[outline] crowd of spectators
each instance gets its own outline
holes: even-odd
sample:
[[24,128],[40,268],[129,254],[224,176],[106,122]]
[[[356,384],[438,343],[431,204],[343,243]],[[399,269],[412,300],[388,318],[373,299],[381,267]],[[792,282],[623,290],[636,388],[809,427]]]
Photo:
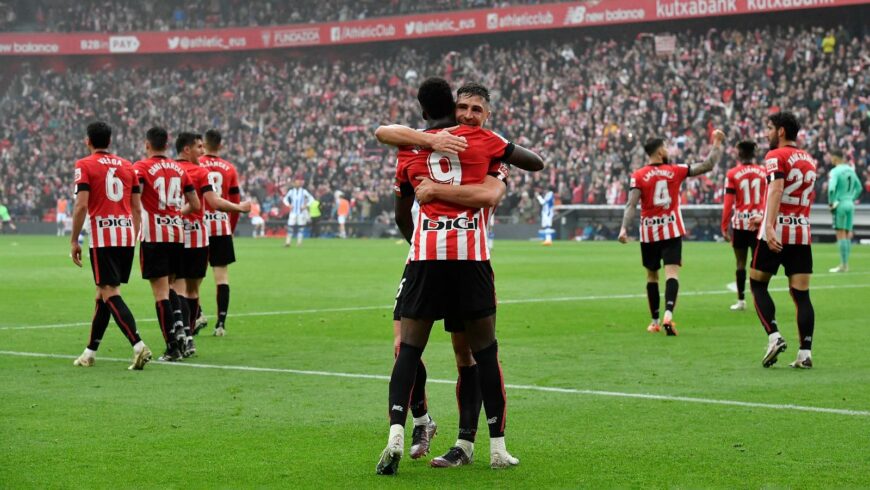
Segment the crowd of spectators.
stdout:
[[0,30],[67,32],[88,31],[103,32],[152,31],[277,25],[314,22],[347,21],[397,15],[507,6],[525,4],[554,3],[560,0],[541,1],[537,0],[431,0],[424,2],[405,0],[301,0],[288,1],[272,0],[208,0],[195,2],[175,0],[79,0],[72,2],[66,0],[6,0],[0,3]]
[[[402,48],[390,54],[372,52],[336,60],[308,57],[271,62],[242,57],[231,66],[193,68],[142,68],[92,71],[73,68],[63,73],[23,69],[9,81],[0,106],[0,199],[15,216],[39,220],[52,208],[59,193],[71,193],[72,163],[87,151],[83,143],[86,122],[104,118],[115,128],[113,151],[133,161],[143,155],[143,133],[155,123],[173,131],[217,127],[225,132],[226,157],[240,167],[242,189],[259,199],[266,214],[281,214],[280,197],[295,176],[304,177],[306,188],[322,200],[325,218],[331,216],[334,192],[341,191],[353,202],[352,219],[390,224],[395,154],[375,141],[373,131],[380,124],[398,122],[423,127],[415,96],[418,84],[427,76],[446,76],[456,88],[464,81],[479,81],[492,89],[492,129],[544,155],[547,169],[534,175],[514,170],[506,199],[497,213],[520,222],[535,222],[539,208],[535,194],[553,188],[559,203],[622,204],[626,199],[629,173],[645,162],[642,141],[655,135],[667,137],[675,162],[699,161],[708,153],[712,128],[724,128],[731,143],[750,138],[766,148],[764,129],[767,115],[782,108],[796,112],[804,125],[800,143],[818,159],[817,202],[824,202],[826,175],[832,151],[839,151],[855,165],[860,178],[870,187],[870,98],[870,36],[840,31],[772,26],[756,30],[726,30],[679,34],[675,53],[657,57],[651,39],[577,39],[569,42],[517,41],[478,45],[457,51]],[[683,198],[685,203],[721,203],[724,176],[733,159],[729,156],[712,174],[686,182]]]

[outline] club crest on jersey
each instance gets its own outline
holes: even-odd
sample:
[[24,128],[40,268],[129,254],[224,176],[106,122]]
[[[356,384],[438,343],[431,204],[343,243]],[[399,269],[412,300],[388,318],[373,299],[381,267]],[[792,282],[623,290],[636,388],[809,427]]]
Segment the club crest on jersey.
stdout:
[[423,231],[438,231],[461,230],[478,230],[478,218],[457,217],[457,218],[438,220],[433,220],[426,218],[422,222],[422,227]]
[[132,219],[128,218],[100,218],[96,220],[98,228],[128,227],[132,227],[133,225]]

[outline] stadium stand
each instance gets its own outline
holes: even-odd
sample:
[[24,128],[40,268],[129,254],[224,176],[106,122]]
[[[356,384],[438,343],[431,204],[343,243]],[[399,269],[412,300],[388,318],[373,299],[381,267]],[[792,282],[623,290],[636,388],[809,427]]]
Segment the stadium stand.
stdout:
[[95,31],[100,32],[156,31],[174,29],[191,29],[260,26],[329,21],[344,21],[396,15],[541,3],[534,0],[432,0],[425,2],[402,0],[360,0],[351,3],[343,0],[298,0],[294,1],[260,0],[253,1],[231,0],[220,0],[208,2],[188,2],[177,0],[124,0],[120,1],[84,0],[73,2],[62,0],[9,0],[0,3],[0,30],[59,32]]
[[[829,150],[840,150],[850,159],[870,192],[870,100],[870,33],[840,28],[817,27],[795,28],[768,24],[760,28],[690,30],[679,33],[673,55],[656,56],[651,36],[623,37],[602,36],[490,39],[445,47],[435,43],[323,52],[293,51],[292,55],[203,57],[195,68],[187,57],[174,68],[136,61],[99,67],[91,63],[22,64],[0,78],[0,113],[0,199],[18,220],[46,220],[59,193],[71,193],[71,163],[84,152],[82,127],[91,119],[106,118],[115,127],[114,150],[132,160],[143,154],[141,138],[148,126],[161,123],[172,130],[221,128],[230,144],[227,155],[239,165],[243,189],[258,197],[267,216],[281,216],[280,194],[294,176],[304,176],[307,188],[323,201],[324,217],[334,213],[332,196],[338,189],[353,200],[352,220],[391,225],[393,154],[373,141],[373,128],[388,121],[422,126],[413,95],[420,80],[430,75],[446,76],[456,86],[469,79],[491,86],[494,97],[492,128],[544,154],[548,170],[536,175],[515,172],[500,212],[519,222],[535,222],[539,210],[534,193],[552,187],[560,204],[624,204],[629,170],[642,163],[642,139],[658,133],[670,137],[677,161],[691,161],[706,153],[708,136],[713,127],[726,127],[730,141],[747,138],[763,141],[765,115],[781,106],[796,111],[805,123],[804,144],[820,163],[816,202],[824,203]],[[684,203],[721,203],[721,187],[730,159],[708,178],[691,180],[684,188]],[[836,45],[826,53],[821,39],[834,36]]]

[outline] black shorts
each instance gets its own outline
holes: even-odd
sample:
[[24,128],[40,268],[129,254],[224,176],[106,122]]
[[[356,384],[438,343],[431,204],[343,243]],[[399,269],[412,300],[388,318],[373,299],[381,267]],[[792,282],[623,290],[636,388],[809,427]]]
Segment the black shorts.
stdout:
[[151,279],[176,275],[180,273],[182,256],[184,249],[183,243],[172,243],[142,242],[140,245],[140,266],[143,279]]
[[416,261],[408,264],[406,278],[402,288],[400,306],[401,316],[414,319],[430,319],[435,320],[450,318],[453,323],[484,318],[495,314],[496,302],[493,272],[489,261],[453,261]]
[[[393,321],[401,321],[401,312],[404,287],[407,281],[408,272],[409,266],[406,264],[397,292],[395,299],[393,314]],[[444,319],[444,327],[445,331],[453,333],[464,332],[465,328],[464,323],[460,320]]]
[[770,250],[765,240],[759,240],[753,256],[751,267],[757,270],[775,275],[778,271],[780,265],[783,266],[786,276],[790,276],[794,274],[812,274],[813,262],[811,247],[810,245],[783,245],[782,252],[776,253]]
[[196,248],[184,248],[181,257],[181,271],[177,274],[176,278],[181,279],[201,279],[205,277],[207,271],[209,258],[209,247],[200,247]]
[[732,230],[732,247],[735,249],[754,249],[757,241],[757,231],[745,230]]
[[219,236],[209,237],[209,249],[208,261],[210,266],[215,267],[220,267],[229,265],[236,261],[234,250],[233,238],[230,234],[225,236]]
[[681,265],[682,241],[682,237],[678,237],[655,242],[642,242],[641,246],[642,262],[644,267],[649,270],[656,271],[660,269],[662,261],[666,265]]
[[90,248],[89,253],[91,266],[94,278],[95,284],[99,286],[116,286],[128,283],[134,257],[134,247],[101,247],[99,248]]

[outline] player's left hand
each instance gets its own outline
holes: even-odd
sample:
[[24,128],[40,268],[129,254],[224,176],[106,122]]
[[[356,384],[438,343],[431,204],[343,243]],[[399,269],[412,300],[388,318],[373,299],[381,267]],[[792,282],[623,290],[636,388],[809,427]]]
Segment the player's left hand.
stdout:
[[82,267],[82,262],[81,257],[82,251],[80,246],[77,241],[73,241],[71,244],[70,254],[72,258],[73,263],[79,267]]
[[753,231],[757,230],[760,225],[764,217],[760,216],[754,216],[750,218],[749,223],[750,230]]
[[829,207],[831,212],[834,212],[838,206],[838,201],[834,201],[836,202],[829,203]]
[[720,129],[716,129],[713,133],[712,137],[713,139],[713,143],[717,145],[721,145],[724,143],[726,136],[724,132]]
[[425,204],[434,200],[436,197],[437,184],[428,178],[423,176],[417,176],[417,178],[420,182],[415,189],[415,197],[420,204]]
[[447,128],[431,136],[431,147],[436,152],[444,154],[451,154],[455,155],[463,151],[468,147],[466,138],[451,134],[450,131],[459,127],[455,126],[450,128]]
[[726,226],[726,228],[721,229],[724,240],[728,242],[731,242],[731,236],[730,231]]

